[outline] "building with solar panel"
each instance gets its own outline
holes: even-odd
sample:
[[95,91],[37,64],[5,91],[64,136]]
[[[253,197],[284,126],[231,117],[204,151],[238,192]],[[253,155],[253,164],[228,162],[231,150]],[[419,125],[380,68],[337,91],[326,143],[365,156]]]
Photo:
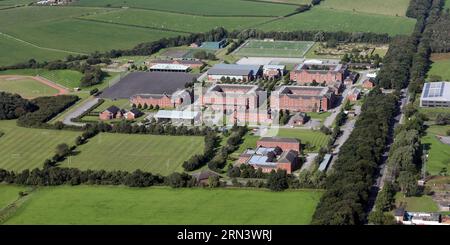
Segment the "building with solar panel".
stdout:
[[420,102],[420,106],[423,107],[450,107],[450,82],[433,82],[431,83],[425,83],[424,86],[421,97]]

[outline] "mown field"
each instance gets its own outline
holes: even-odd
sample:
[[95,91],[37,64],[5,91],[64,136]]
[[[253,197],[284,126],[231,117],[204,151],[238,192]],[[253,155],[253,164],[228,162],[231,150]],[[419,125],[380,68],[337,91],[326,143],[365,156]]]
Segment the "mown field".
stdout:
[[167,175],[176,171],[183,172],[182,163],[192,155],[202,153],[204,149],[204,142],[203,137],[183,136],[151,135],[137,135],[119,134],[101,133],[93,138],[87,143],[77,148],[78,154],[70,157],[63,162],[62,166],[83,169],[125,170],[132,171],[139,169],[146,171]]
[[[58,187],[42,188],[33,192],[31,198],[24,203],[5,224],[309,224],[313,213],[321,195],[319,191],[288,191],[277,193],[260,190],[232,189],[201,189],[139,188],[79,186],[75,187],[62,186]],[[283,208],[273,208],[282,204]]]
[[437,175],[443,168],[447,168],[447,174],[450,174],[450,145],[443,144],[436,136],[438,135],[445,136],[447,130],[450,130],[450,126],[432,126],[428,128],[426,134],[421,140],[422,143],[428,151],[428,158],[426,162],[426,169],[429,173],[433,175]]
[[315,152],[319,151],[320,147],[325,147],[328,142],[329,136],[326,135],[319,131],[316,131],[304,129],[289,129],[281,128],[283,129],[279,129],[279,131],[277,135],[279,137],[296,138],[300,140],[302,145],[309,143],[311,147],[311,149],[305,151],[308,152]]
[[282,41],[268,42],[257,40],[250,40],[239,49],[235,54],[241,56],[260,57],[303,57],[307,51],[311,48],[314,42],[300,42],[302,41],[294,42]]
[[183,32],[190,32],[194,33],[207,31],[217,27],[223,27],[229,30],[235,30],[249,28],[263,22],[272,19],[269,17],[210,17],[172,13],[139,9],[121,9],[117,10],[95,15],[89,15],[82,18],[85,19],[114,23],[133,26],[168,29]]
[[34,129],[19,127],[16,126],[16,120],[4,120],[0,122],[0,130],[5,133],[0,139],[0,167],[4,169],[19,171],[26,169],[40,168],[43,166],[44,160],[53,156],[57,145],[62,143],[73,144],[76,137],[80,132],[54,130]]
[[28,4],[34,2],[33,0],[0,0],[0,6],[15,6],[19,5]]
[[400,193],[397,193],[396,197],[395,195],[396,201],[396,205],[399,206],[401,202],[402,203],[406,203],[406,206],[405,210],[415,212],[435,212],[439,211],[438,206],[432,199],[430,196],[410,197],[404,197],[404,195]]
[[0,91],[6,91],[6,92],[19,94],[23,97],[28,99],[33,98],[44,96],[51,96],[57,94],[59,91],[42,83],[31,78],[25,77],[18,78],[4,77],[0,76]]
[[332,9],[345,10],[357,12],[370,13],[383,15],[400,16],[405,16],[410,0],[349,0],[326,0],[322,2],[321,1],[320,6]]
[[264,2],[260,2],[236,0],[191,0],[187,1],[183,0],[137,0],[124,2],[123,0],[80,0],[74,5],[83,6],[108,7],[129,7],[164,11],[190,14],[194,15],[213,16],[282,16],[294,12],[297,6],[292,6],[279,4],[275,4]]
[[26,190],[26,187],[11,185],[0,184],[0,210],[5,207],[9,204],[15,201],[19,196],[18,192]]
[[16,70],[12,70],[0,71],[0,75],[20,75],[39,76],[43,77],[53,82],[61,85],[67,88],[73,88],[80,87],[80,82],[83,75],[80,72],[72,70],[56,70],[34,69],[20,69]]
[[317,6],[309,11],[258,26],[258,29],[270,31],[282,31],[305,30],[341,31],[352,32],[363,32],[386,33],[391,35],[404,34],[410,34],[413,30],[416,20],[408,18],[355,12],[350,11],[331,9]]
[[433,57],[432,55],[432,60],[433,62],[431,66],[431,68],[428,73],[428,77],[432,76],[433,75],[441,77],[443,80],[450,81],[450,54],[446,54],[438,56],[436,55]]

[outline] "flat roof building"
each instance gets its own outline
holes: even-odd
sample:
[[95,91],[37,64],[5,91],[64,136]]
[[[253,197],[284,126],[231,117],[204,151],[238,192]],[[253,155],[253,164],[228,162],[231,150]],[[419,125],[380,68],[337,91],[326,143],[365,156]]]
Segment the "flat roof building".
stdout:
[[270,99],[272,104],[270,104],[272,111],[284,110],[306,112],[313,112],[326,111],[332,108],[334,104],[336,96],[332,89],[329,87],[307,86],[282,86],[272,92]]
[[420,106],[423,107],[450,107],[450,82],[432,82],[428,83],[425,83],[423,89],[420,100]]
[[149,67],[149,71],[166,72],[187,72],[191,69],[190,66],[183,65],[177,64],[155,64]]
[[250,81],[256,78],[261,76],[262,71],[260,65],[250,65],[228,64],[217,64],[207,71],[208,79],[210,81],[219,81],[222,77],[239,80],[243,80]]

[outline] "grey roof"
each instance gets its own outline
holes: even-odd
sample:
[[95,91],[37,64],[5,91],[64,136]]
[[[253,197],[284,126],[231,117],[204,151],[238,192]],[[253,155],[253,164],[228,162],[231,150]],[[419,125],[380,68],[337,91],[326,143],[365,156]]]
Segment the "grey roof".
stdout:
[[212,68],[208,70],[207,74],[211,75],[238,76],[243,76],[251,74],[253,75],[257,73],[261,69],[261,65],[249,65],[229,64],[217,64],[212,67]]
[[319,171],[323,171],[327,169],[328,165],[329,164],[332,157],[332,155],[330,154],[325,154],[323,161],[321,162],[318,169]]
[[197,179],[197,181],[208,179],[211,176],[218,176],[220,178],[221,176],[217,174],[216,173],[209,170],[203,170],[203,171],[195,173],[192,174],[193,177]]
[[175,63],[179,64],[188,65],[192,64],[196,64],[200,65],[204,63],[202,61],[194,60],[152,60],[151,63],[153,63],[158,64],[156,63],[165,64],[175,64]]
[[292,163],[294,162],[296,157],[297,157],[297,152],[292,150],[288,150],[290,151],[283,153],[285,154],[282,154],[279,160],[279,162],[281,162],[286,163],[284,162]]
[[132,108],[129,112],[133,113],[134,115],[138,115],[142,114],[142,112],[136,108]]
[[117,107],[113,105],[109,107],[105,110],[113,114],[115,114],[119,112],[120,110],[121,109]]
[[186,83],[190,82],[199,75],[193,74],[176,72],[172,73],[164,72],[132,72],[126,76],[117,83],[110,87],[104,90],[100,97],[105,98],[116,99],[120,98],[127,99],[136,94],[171,94],[179,89],[184,88]]
[[296,143],[300,143],[299,140],[298,140],[294,138],[286,138],[270,137],[264,137],[257,141],[275,142],[283,142]]
[[450,82],[428,82],[430,83],[425,83],[424,86],[421,97],[421,100],[443,101],[450,101]]

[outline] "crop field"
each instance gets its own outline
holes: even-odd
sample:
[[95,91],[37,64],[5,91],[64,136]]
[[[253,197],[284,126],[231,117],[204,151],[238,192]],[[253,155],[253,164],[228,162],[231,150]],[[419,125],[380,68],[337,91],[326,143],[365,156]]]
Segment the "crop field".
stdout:
[[396,205],[399,206],[401,202],[402,203],[406,203],[406,206],[405,210],[415,212],[435,212],[439,211],[437,204],[436,204],[430,196],[410,197],[404,197],[402,193],[397,193],[396,197],[395,195],[396,201]]
[[316,6],[309,11],[258,26],[257,28],[268,31],[282,31],[305,30],[341,31],[352,32],[363,32],[386,33],[391,35],[406,34],[410,34],[413,30],[415,24],[415,20],[410,18],[371,14],[354,12],[350,11],[330,9],[324,7]]
[[239,56],[260,57],[303,57],[307,51],[311,48],[314,42],[290,41],[273,41],[275,42],[256,40],[250,40],[242,45],[234,54]]
[[223,27],[231,31],[250,27],[271,19],[266,17],[208,17],[165,12],[137,9],[118,9],[120,10],[107,12],[95,15],[89,15],[82,18],[84,19],[114,23],[125,25],[141,26],[142,27],[167,29],[182,32],[190,32],[194,33],[203,32],[218,27]]
[[311,148],[311,149],[305,151],[308,152],[315,152],[319,151],[320,148],[325,146],[328,142],[329,138],[330,137],[326,135],[319,131],[316,131],[304,129],[288,129],[282,128],[284,129],[279,129],[277,136],[280,137],[296,138],[300,140],[302,145],[309,143]]
[[[239,189],[197,189],[144,188],[135,188],[95,186],[55,187],[41,188],[33,192],[30,197],[5,224],[145,224],[234,224],[309,224],[322,192],[309,190],[289,191],[276,193],[263,190]],[[273,207],[282,204],[284,208],[278,209]]]
[[167,175],[175,171],[183,172],[182,163],[192,155],[202,153],[204,149],[204,144],[203,137],[181,136],[153,135],[134,135],[122,134],[102,133],[89,140],[89,142],[77,148],[78,154],[68,158],[62,165],[68,167],[74,167],[82,169],[95,169],[132,171],[139,169],[146,171]]
[[320,3],[320,6],[332,9],[345,10],[356,12],[370,13],[383,15],[400,16],[405,16],[410,0],[356,0],[327,0]]
[[447,168],[447,173],[450,174],[450,145],[445,144],[440,141],[437,137],[437,135],[445,136],[446,131],[450,130],[450,126],[431,126],[427,131],[426,136],[422,137],[421,141],[424,146],[428,151],[428,157],[426,163],[426,169],[429,173],[433,175],[437,175],[443,168]]
[[296,6],[291,5],[275,4],[264,2],[258,2],[238,0],[191,0],[187,1],[183,0],[137,0],[126,2],[122,0],[80,0],[74,4],[76,5],[83,6],[108,7],[129,7],[179,13],[208,16],[284,16],[284,15],[295,12]]
[[56,146],[62,143],[73,144],[74,141],[79,132],[54,130],[35,129],[18,127],[15,120],[0,121],[0,130],[5,133],[0,139],[0,155],[2,156],[0,159],[0,168],[11,170],[20,171],[26,169],[40,168],[43,166],[44,160],[53,156]]
[[6,92],[19,94],[25,98],[32,98],[44,96],[51,96],[57,94],[59,90],[57,90],[31,78],[32,77],[18,77],[0,76],[0,91],[6,91]]
[[443,79],[442,80],[450,81],[450,54],[445,54],[445,56],[440,57],[432,58],[433,64],[432,62],[431,68],[428,73],[428,77],[432,75],[439,76]]

